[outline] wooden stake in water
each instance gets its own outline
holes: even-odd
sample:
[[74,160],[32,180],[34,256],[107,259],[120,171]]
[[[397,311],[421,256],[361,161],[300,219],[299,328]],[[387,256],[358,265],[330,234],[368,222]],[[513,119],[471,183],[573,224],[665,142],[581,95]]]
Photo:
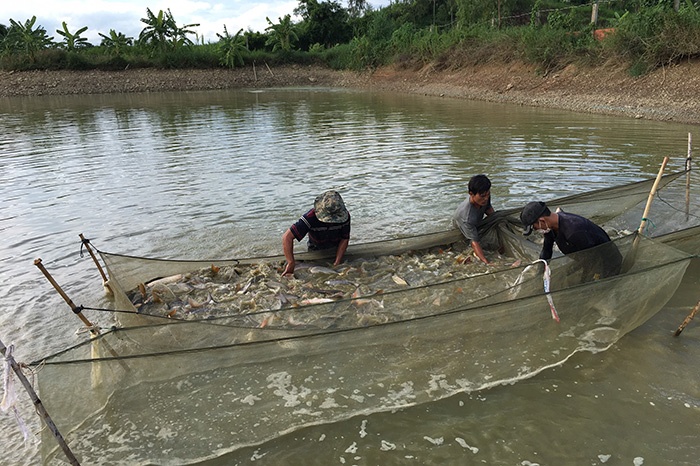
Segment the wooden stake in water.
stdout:
[[666,166],[669,160],[669,157],[664,157],[663,161],[657,176],[648,197],[647,201],[640,225],[638,230],[638,234],[642,234],[647,222],[647,217],[649,213],[653,199],[656,193],[659,184],[664,172]]
[[651,206],[652,202],[669,159],[668,157],[664,157],[662,164],[654,183],[650,191],[640,224],[632,244],[630,250],[625,257],[621,269],[624,274],[631,268],[634,263],[641,234],[642,234],[646,225],[647,219]]
[[22,372],[20,367],[10,354],[9,358],[6,354],[6,347],[0,339],[0,350],[2,354],[8,361],[12,369],[28,393],[34,405],[37,412],[44,421],[68,459],[71,465],[81,465],[71,450],[48,413],[29,382]]
[[47,279],[70,307],[73,311],[81,320],[93,333],[99,333],[90,321],[83,315],[81,310],[72,301],[61,288],[45,268],[42,263],[41,258],[37,258],[34,262],[34,265],[37,266]]
[[113,292],[109,285],[109,281],[99,262],[90,245],[89,240],[84,237],[82,233],[79,236],[83,244],[86,248],[88,252],[93,260],[103,280],[103,286],[108,295],[113,295]]
[[694,317],[696,313],[700,310],[700,301],[698,301],[698,302],[692,310],[690,314],[687,316],[683,322],[676,331],[674,335],[675,336],[679,336],[680,334],[684,329],[690,322]]
[[[41,259],[37,258],[34,263],[41,271],[47,279],[70,307],[86,326],[94,337],[100,336],[100,331],[99,327],[93,325],[82,313],[82,308],[75,305],[49,273],[43,265]],[[103,344],[110,354],[116,358],[120,357],[115,351],[107,342],[103,342]],[[128,366],[121,360],[120,364],[125,370],[129,370]]]
[[689,219],[690,201],[690,173],[692,162],[692,134],[688,132],[688,148],[686,161],[685,168],[687,172],[686,177],[686,196],[685,200],[686,214],[686,223]]

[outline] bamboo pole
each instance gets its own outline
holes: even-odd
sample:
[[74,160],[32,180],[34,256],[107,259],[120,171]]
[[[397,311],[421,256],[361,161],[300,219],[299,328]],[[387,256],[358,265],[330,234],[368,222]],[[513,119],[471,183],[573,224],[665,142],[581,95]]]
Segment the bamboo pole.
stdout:
[[70,307],[72,311],[76,314],[87,327],[91,329],[90,331],[94,334],[99,334],[99,330],[96,329],[93,325],[82,313],[81,309],[72,302],[72,301],[61,288],[49,273],[43,265],[41,260],[42,259],[38,258],[34,261],[34,265],[37,266],[47,279]]
[[647,219],[651,206],[651,205],[664,171],[669,159],[668,157],[664,157],[663,161],[654,183],[650,191],[638,230],[631,246],[630,250],[625,257],[621,269],[622,273],[627,272],[633,265],[636,255],[640,238],[646,225]]
[[98,260],[90,245],[89,240],[84,237],[82,233],[80,233],[79,236],[83,244],[86,248],[94,262],[103,280],[103,286],[108,295],[112,295],[114,294],[112,290],[109,285],[108,281],[109,281]]
[[690,173],[692,162],[692,134],[688,132],[688,141],[687,156],[685,166],[687,172],[686,175],[686,196],[685,200],[686,216],[686,223],[689,219],[690,211]]
[[664,157],[663,161],[657,176],[649,194],[645,208],[640,225],[638,230],[638,234],[642,234],[647,221],[647,217],[649,213],[653,199],[656,193],[659,184],[664,172],[666,166],[669,160],[669,157]]
[[[73,311],[81,320],[89,330],[93,337],[100,335],[99,327],[94,326],[82,313],[81,308],[75,305],[71,299],[66,294],[57,283],[43,265],[41,259],[37,258],[34,263],[41,271],[47,279],[54,287],[56,290],[63,298]],[[113,357],[118,358],[119,356],[113,348],[105,341],[103,345]],[[119,361],[121,366],[127,371],[129,371],[128,366],[123,361]]]
[[598,12],[599,8],[598,1],[596,1],[592,6],[591,21],[591,23],[594,27],[597,26],[598,18]]
[[691,312],[685,319],[681,325],[678,328],[674,334],[674,336],[679,336],[680,334],[684,329],[690,322],[694,317],[696,313],[700,310],[700,301],[698,301],[698,302],[694,307]]
[[80,464],[56,426],[34,390],[30,383],[24,375],[20,367],[11,355],[9,356],[6,355],[6,347],[0,339],[0,350],[2,354],[8,361],[12,369],[28,393],[33,403],[38,414],[44,421],[68,459],[71,465],[75,465],[79,466]]

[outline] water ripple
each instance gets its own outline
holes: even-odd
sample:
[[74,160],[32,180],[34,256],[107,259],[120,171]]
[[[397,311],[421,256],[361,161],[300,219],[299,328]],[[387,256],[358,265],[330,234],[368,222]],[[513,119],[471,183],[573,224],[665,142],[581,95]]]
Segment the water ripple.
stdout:
[[[543,199],[653,177],[664,155],[675,155],[670,168],[683,166],[688,126],[419,96],[300,89],[253,92],[236,91],[21,98],[0,100],[0,187],[0,235],[0,302],[2,335],[17,344],[17,357],[30,361],[75,343],[78,321],[32,263],[38,256],[76,303],[98,306],[104,301],[100,278],[90,260],[79,256],[81,232],[97,247],[113,252],[176,258],[230,257],[279,252],[281,233],[305,211],[318,193],[329,188],[341,191],[353,216],[353,242],[446,229],[455,206],[467,195],[467,181],[475,173],[486,173],[493,179],[493,201],[496,208],[516,207],[536,197]],[[17,456],[2,458],[17,464]]]

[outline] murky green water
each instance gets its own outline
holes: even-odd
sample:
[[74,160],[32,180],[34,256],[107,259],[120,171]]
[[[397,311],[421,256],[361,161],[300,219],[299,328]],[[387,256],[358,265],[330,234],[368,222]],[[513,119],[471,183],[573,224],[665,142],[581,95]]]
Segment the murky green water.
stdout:
[[[79,257],[81,232],[102,250],[136,255],[191,258],[244,256],[280,252],[282,232],[310,207],[316,194],[330,188],[341,192],[353,217],[352,242],[446,229],[473,173],[487,173],[493,181],[492,200],[496,208],[515,207],[535,198],[548,198],[653,177],[665,155],[671,156],[670,170],[684,166],[689,126],[448,99],[328,90],[282,90],[0,99],[0,235],[0,336],[5,344],[15,343],[17,359],[31,361],[75,343],[79,321],[32,263],[38,257],[77,305],[98,306],[103,303],[101,280],[88,256]],[[700,355],[700,328],[692,323],[678,339],[670,336],[699,298],[697,266],[671,304],[657,317],[601,355],[579,355],[560,368],[521,383],[390,414],[368,415],[337,424],[306,429],[226,459],[226,464],[348,464],[626,464],[695,464],[700,450],[692,429],[700,412],[700,378],[694,362]],[[0,457],[6,464],[35,464],[38,460],[35,438],[24,447],[12,418],[3,412],[0,430],[7,446]],[[22,412],[34,432],[41,428],[25,397]]]

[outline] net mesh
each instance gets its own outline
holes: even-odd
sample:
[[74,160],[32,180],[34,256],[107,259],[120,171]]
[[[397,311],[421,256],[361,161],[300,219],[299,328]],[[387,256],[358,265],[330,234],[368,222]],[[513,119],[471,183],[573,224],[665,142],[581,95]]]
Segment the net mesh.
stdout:
[[[548,263],[552,277],[550,293],[545,295],[541,263],[530,264],[539,254],[539,245],[522,237],[517,210],[499,212],[481,226],[486,239],[504,245],[508,258],[489,271],[469,266],[469,250],[457,230],[356,246],[348,250],[349,267],[342,279],[323,269],[299,280],[301,287],[311,282],[354,288],[355,293],[323,298],[285,298],[275,282],[283,257],[196,261],[155,260],[101,252],[115,296],[115,309],[130,311],[118,314],[118,325],[98,337],[45,359],[39,382],[42,399],[72,449],[85,464],[191,464],[215,458],[245,446],[255,445],[305,426],[328,423],[364,414],[393,410],[527,378],[563,362],[579,351],[602,351],[655,314],[672,297],[692,257],[698,253],[697,227],[675,221],[676,232],[654,238],[627,233],[626,218],[646,201],[653,179],[643,182],[551,201],[550,207],[582,214],[617,233],[614,243],[623,256],[633,259],[624,273],[600,281],[577,273],[590,257],[607,253],[597,250],[555,257]],[[46,463],[64,461],[51,439],[45,439],[43,455]],[[670,189],[682,174],[665,176],[661,186]],[[299,257],[310,262],[324,258],[316,252]],[[683,214],[669,209],[669,219]],[[247,297],[257,285],[255,300]]]

